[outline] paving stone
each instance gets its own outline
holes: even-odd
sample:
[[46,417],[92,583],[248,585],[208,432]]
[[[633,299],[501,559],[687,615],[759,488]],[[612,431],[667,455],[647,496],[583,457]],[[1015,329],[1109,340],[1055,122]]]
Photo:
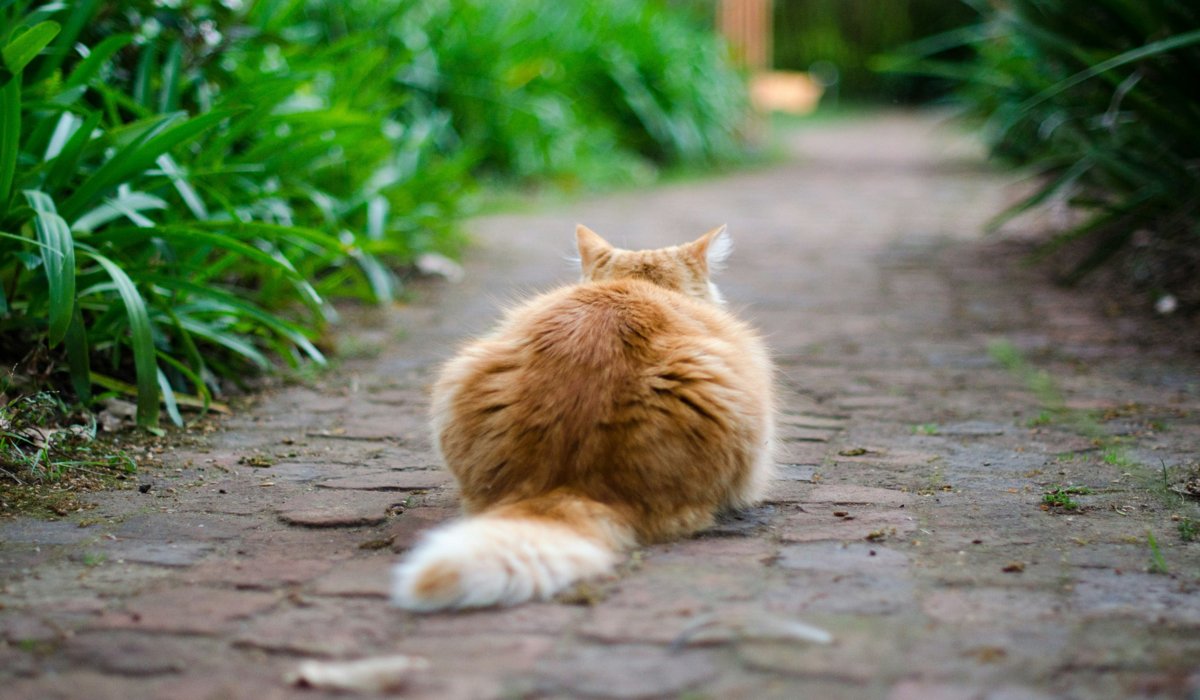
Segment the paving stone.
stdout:
[[813,487],[811,483],[797,480],[785,480],[778,479],[771,481],[762,501],[767,504],[791,504],[804,502],[812,491]]
[[821,571],[847,574],[854,573],[871,573],[876,571],[902,569],[907,568],[911,559],[903,552],[886,546],[868,543],[858,543],[813,542],[800,544],[790,544],[781,547],[778,566],[788,569],[810,571]]
[[784,442],[805,442],[826,443],[833,437],[834,433],[827,430],[811,429],[789,426],[781,426],[778,434],[777,439]]
[[201,560],[214,550],[213,545],[207,542],[159,542],[140,540],[123,540],[106,543],[98,549],[115,562],[131,562],[171,567],[188,566]]
[[167,514],[139,515],[124,519],[120,524],[111,529],[111,535],[119,539],[128,540],[145,540],[172,543],[180,540],[189,542],[222,541],[233,539],[239,536],[252,524],[241,519],[200,514],[175,512]]
[[717,660],[712,654],[702,651],[684,651],[674,652],[658,647],[627,645],[623,646],[588,646],[578,648],[561,657],[548,660],[540,667],[540,673],[547,683],[547,688],[580,696],[604,698],[651,698],[681,694],[717,676],[719,672]]
[[186,571],[179,578],[190,584],[223,584],[242,589],[272,590],[280,587],[305,583],[329,571],[336,563],[330,559],[313,559],[297,558],[283,554],[277,553],[263,556],[211,559]]
[[1065,601],[1057,594],[1025,587],[1006,588],[949,588],[932,591],[923,598],[922,607],[927,614],[939,621],[954,624],[993,624],[1019,620],[1023,623],[1053,619],[1062,616],[1067,608]]
[[806,572],[788,575],[785,586],[771,586],[763,596],[763,603],[767,609],[783,614],[803,617],[822,613],[869,615],[881,616],[911,613],[917,604],[917,586],[908,571],[891,569],[866,573],[856,572]]
[[199,586],[183,586],[140,594],[124,602],[118,609],[105,612],[89,627],[94,628],[120,628],[160,632],[210,634],[229,629],[238,620],[268,609],[278,602],[278,597],[270,593],[218,589]]
[[263,471],[263,475],[275,480],[300,483],[306,483],[338,474],[335,466],[328,463],[316,462],[282,462],[275,464]]
[[163,634],[148,635],[132,630],[105,630],[83,632],[72,637],[57,653],[77,667],[90,668],[108,673],[130,676],[151,676],[185,671],[205,655],[211,655],[213,651],[191,637],[180,637]]
[[421,615],[415,619],[413,636],[419,638],[434,635],[453,637],[464,637],[482,633],[556,636],[573,627],[590,612],[584,606],[537,602],[511,608],[491,609]]
[[770,526],[778,514],[777,509],[770,504],[746,509],[719,514],[714,524],[700,533],[700,537],[747,537],[755,534]]
[[780,464],[776,466],[775,476],[777,480],[790,481],[796,481],[810,483],[814,482],[814,476],[817,469],[817,465],[796,464]]
[[10,610],[0,609],[0,639],[12,644],[35,642],[48,642],[63,636],[62,630],[41,615],[19,610]]
[[393,551],[401,552],[410,548],[418,541],[422,534],[439,525],[461,516],[461,510],[458,506],[450,507],[439,507],[422,506],[408,508],[394,519],[387,527],[382,538],[391,540]]
[[903,506],[912,502],[912,494],[896,490],[854,485],[820,485],[810,489],[803,502],[808,503],[830,503],[840,505],[852,505]]
[[314,580],[308,588],[310,593],[317,595],[387,598],[390,594],[391,570],[396,561],[391,553],[340,561],[331,571]]
[[896,684],[887,695],[887,700],[1053,700],[1058,696],[1027,687],[1011,685],[991,686],[945,683],[907,680]]
[[778,418],[778,424],[812,429],[829,430],[839,430],[845,426],[847,418],[811,414],[807,413],[793,413],[785,410]]
[[888,510],[859,506],[830,506],[806,505],[803,511],[789,516],[778,526],[779,537],[782,542],[809,542],[825,540],[853,541],[872,540],[883,541],[908,535],[918,529],[915,517],[906,510],[897,508]]
[[723,561],[731,566],[744,567],[774,561],[777,544],[764,536],[760,531],[753,537],[698,537],[677,542],[658,549],[655,554],[655,561],[662,563],[704,561],[708,562]]
[[381,524],[388,518],[389,510],[403,502],[403,496],[389,493],[356,493],[353,497],[334,491],[303,494],[289,499],[278,507],[280,519],[289,524],[315,528],[334,527],[355,527]]
[[452,481],[451,475],[443,471],[406,471],[393,470],[384,472],[374,472],[323,481],[318,484],[322,488],[379,491],[401,491],[433,489]]
[[978,437],[1003,435],[1014,430],[1014,425],[984,421],[966,421],[961,422],[938,425],[936,435],[952,437]]
[[94,539],[98,536],[96,532],[78,526],[76,522],[66,520],[50,521],[27,519],[21,519],[0,523],[0,542],[13,543],[26,543],[43,546],[50,545],[73,544]]
[[382,602],[341,601],[334,603],[322,600],[306,602],[303,606],[287,606],[255,617],[234,637],[234,644],[240,648],[250,648],[272,652],[327,657],[370,656],[378,655],[378,651],[391,641],[395,634],[395,621],[401,614]]
[[1085,616],[1124,616],[1155,620],[1167,620],[1178,623],[1200,625],[1200,586],[1194,582],[1180,581],[1164,576],[1138,572],[1120,572],[1113,570],[1084,569],[1077,573],[1070,604],[1074,613]]

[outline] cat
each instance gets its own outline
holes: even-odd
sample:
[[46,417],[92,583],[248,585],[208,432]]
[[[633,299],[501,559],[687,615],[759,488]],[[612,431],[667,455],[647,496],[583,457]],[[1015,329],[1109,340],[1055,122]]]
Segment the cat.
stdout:
[[413,611],[505,605],[548,598],[576,581],[610,572],[630,547],[680,538],[711,525],[717,512],[749,506],[761,497],[773,471],[773,366],[760,335],[728,313],[709,275],[732,251],[724,225],[685,245],[645,251],[621,250],[581,224],[576,231],[583,280],[536,297],[509,312],[493,333],[471,343],[441,368],[432,393],[432,426],[439,452],[460,486],[465,518],[431,530],[393,571],[392,602]]

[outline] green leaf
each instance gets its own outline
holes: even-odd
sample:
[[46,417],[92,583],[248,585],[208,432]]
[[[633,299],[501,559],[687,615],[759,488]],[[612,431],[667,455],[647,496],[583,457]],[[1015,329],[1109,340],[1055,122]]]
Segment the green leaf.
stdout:
[[56,191],[65,186],[78,170],[78,166],[84,151],[101,119],[101,113],[95,112],[89,114],[71,136],[62,149],[53,160],[43,182],[43,188],[48,191]]
[[1036,106],[1077,85],[1113,69],[1153,56],[1194,44],[1200,43],[1200,29],[1153,42],[1102,61],[1059,82],[1037,94],[1020,105],[1017,111],[1023,114],[1028,112]]
[[313,361],[322,366],[326,365],[326,360],[322,353],[313,345],[300,326],[277,317],[229,292],[212,285],[200,285],[181,279],[159,275],[147,275],[147,281],[160,285],[166,288],[190,294],[208,304],[219,304],[218,310],[251,319],[284,337],[305,352]]
[[108,60],[118,51],[132,42],[134,37],[130,34],[119,34],[108,37],[92,48],[89,54],[71,73],[63,86],[69,88],[87,85]]
[[65,338],[75,305],[75,261],[74,242],[69,228],[64,220],[57,213],[50,197],[40,191],[26,190],[25,195],[31,207],[37,212],[34,221],[38,240],[45,248],[43,265],[49,288],[49,346],[54,347]]
[[0,220],[4,219],[8,212],[17,159],[20,150],[21,114],[21,81],[19,76],[0,88]]
[[[211,393],[201,377],[185,364],[165,353],[160,351],[158,355],[159,360],[174,368],[192,382],[196,392],[195,396],[199,398],[202,403],[200,407],[203,412],[207,412],[212,402]],[[175,394],[176,403],[180,405],[191,405],[186,400],[186,395]]]
[[80,401],[86,404],[91,402],[92,398],[91,389],[89,352],[86,331],[82,319],[81,309],[76,305],[66,337],[66,345],[71,383]]
[[137,424],[145,428],[156,428],[159,412],[158,368],[155,359],[155,350],[150,320],[145,301],[128,274],[117,264],[88,246],[80,245],[80,251],[100,264],[112,279],[125,307],[127,320],[131,335],[130,340],[134,355],[135,370],[137,381]]
[[44,21],[31,27],[20,35],[12,39],[0,52],[3,68],[10,72],[11,76],[21,72],[27,64],[35,58],[54,38],[59,32],[61,28],[58,23],[51,21]]
[[75,0],[68,5],[68,12],[64,21],[62,30],[52,48],[48,57],[40,63],[34,81],[40,81],[46,78],[59,69],[69,54],[75,47],[77,39],[85,26],[95,14],[101,0]]
[[122,182],[132,178],[150,167],[159,156],[182,144],[194,139],[230,115],[229,111],[213,111],[182,121],[180,113],[165,116],[152,123],[146,131],[112,156],[59,207],[65,219],[72,220],[80,214],[84,208]]
[[165,113],[178,109],[178,99],[180,88],[180,76],[182,64],[183,48],[182,42],[177,39],[170,46],[163,65],[161,78],[162,84],[158,107],[158,111]]
[[158,384],[161,394],[163,403],[167,410],[168,415],[175,425],[181,427],[183,426],[183,420],[179,412],[174,393],[164,372],[159,368],[157,374]]
[[135,74],[131,97],[139,104],[145,107],[150,107],[150,99],[151,83],[157,60],[157,46],[153,43],[143,44]]

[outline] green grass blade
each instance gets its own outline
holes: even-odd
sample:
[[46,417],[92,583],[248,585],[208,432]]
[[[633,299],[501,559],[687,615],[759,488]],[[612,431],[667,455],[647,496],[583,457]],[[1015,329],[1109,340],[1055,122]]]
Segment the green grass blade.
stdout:
[[187,207],[197,219],[205,220],[209,218],[209,213],[206,206],[196,190],[187,179],[184,172],[173,158],[168,154],[164,154],[157,157],[156,162],[165,175],[169,178]]
[[21,116],[21,76],[16,76],[0,89],[0,221],[7,215],[15,173],[16,164],[20,148]]
[[89,54],[71,73],[65,82],[64,87],[69,88],[87,85],[103,66],[115,53],[131,43],[133,39],[132,34],[116,34],[108,37],[92,48]]
[[261,370],[270,369],[270,362],[258,349],[238,335],[219,332],[208,325],[184,315],[179,317],[179,324],[192,334],[229,350],[249,361]]
[[183,420],[181,416],[175,399],[175,395],[165,374],[160,368],[157,372],[158,385],[161,395],[163,403],[172,422],[177,426],[183,427]]
[[48,191],[56,191],[65,186],[79,170],[79,164],[86,146],[90,141],[100,121],[102,115],[98,112],[93,112],[88,115],[53,160],[43,182],[44,189]]
[[80,33],[95,14],[101,0],[77,0],[68,4],[68,12],[63,24],[62,29],[47,58],[41,62],[34,77],[35,82],[45,79],[59,69],[75,46]]
[[29,28],[25,32],[9,41],[0,52],[0,86],[5,83],[17,74],[45,48],[59,32],[61,28],[58,23],[51,21],[43,21]]
[[81,246],[80,251],[101,265],[112,280],[124,304],[131,337],[137,383],[137,422],[139,426],[152,429],[157,427],[159,411],[158,368],[155,359],[155,350],[150,320],[145,301],[129,276],[118,264],[88,247]]
[[[160,361],[172,367],[186,377],[195,386],[196,395],[202,402],[201,411],[207,412],[212,402],[211,393],[201,377],[185,364],[165,353],[160,351],[158,355]],[[175,395],[176,403],[182,405],[189,405],[179,400],[180,396]]]
[[150,97],[152,77],[157,61],[157,46],[154,42],[143,45],[137,66],[131,94],[132,99],[144,107],[150,108]]
[[76,304],[65,340],[68,359],[68,366],[72,385],[80,401],[86,404],[90,403],[92,399],[90,376],[90,364],[88,342],[80,308]]
[[183,45],[180,40],[176,40],[170,45],[162,67],[162,73],[161,77],[162,85],[159,98],[158,111],[164,113],[175,111],[178,107],[180,84],[180,75],[182,68]]
[[1200,44],[1200,29],[1153,42],[1102,61],[1061,81],[1046,89],[1022,103],[1018,109],[1019,113],[1026,113],[1035,107],[1077,85],[1116,68],[1150,57],[1194,44]]
[[115,154],[76,190],[61,206],[62,215],[69,220],[79,215],[85,206],[117,185],[149,168],[159,156],[197,137],[229,116],[231,112],[215,111],[200,115],[173,125],[170,124],[179,119],[179,115],[168,115],[154,125],[143,138],[137,139]]
[[75,262],[74,241],[67,223],[57,213],[50,197],[40,191],[25,191],[26,198],[35,212],[34,224],[38,241],[44,246],[43,265],[49,288],[49,332],[48,341],[51,348],[58,345],[65,337],[72,318],[75,302]]

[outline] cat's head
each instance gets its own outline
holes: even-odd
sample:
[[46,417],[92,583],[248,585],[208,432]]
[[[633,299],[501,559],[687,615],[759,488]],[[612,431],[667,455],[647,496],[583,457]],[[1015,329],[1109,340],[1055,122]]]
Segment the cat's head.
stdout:
[[633,251],[616,248],[586,226],[578,225],[576,232],[583,281],[603,281],[625,279],[641,279],[694,298],[721,304],[723,300],[718,290],[710,280],[710,273],[724,263],[732,250],[732,242],[724,224],[689,243],[655,250]]

